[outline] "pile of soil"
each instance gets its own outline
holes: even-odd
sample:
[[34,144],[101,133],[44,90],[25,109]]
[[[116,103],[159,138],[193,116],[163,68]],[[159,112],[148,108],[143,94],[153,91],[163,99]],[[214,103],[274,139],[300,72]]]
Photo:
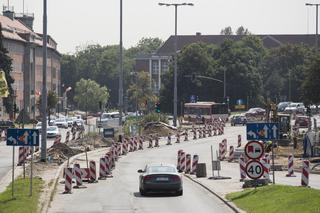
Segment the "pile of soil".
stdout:
[[158,134],[158,136],[163,137],[168,135],[169,134],[175,134],[177,130],[177,128],[169,125],[162,122],[149,122],[144,126],[142,134],[146,136],[150,135],[151,134]]
[[84,147],[86,147],[90,150],[94,148],[98,148],[108,146],[112,143],[110,142],[105,139],[100,135],[93,135],[89,137],[85,137],[78,140],[71,141],[67,144],[71,147],[78,147],[84,151]]
[[69,147],[69,146],[64,143],[56,143],[58,144],[54,144],[51,148],[49,148],[47,153],[48,153],[49,158],[53,161],[62,161],[67,159],[82,152],[81,150],[77,149],[73,149]]

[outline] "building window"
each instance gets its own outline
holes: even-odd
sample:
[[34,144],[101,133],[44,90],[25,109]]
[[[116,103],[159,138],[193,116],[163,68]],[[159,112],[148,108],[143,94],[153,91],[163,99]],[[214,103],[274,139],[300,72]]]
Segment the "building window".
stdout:
[[162,74],[167,72],[169,69],[168,64],[168,60],[161,60],[161,70]]
[[157,75],[159,72],[159,64],[158,60],[152,60],[152,74]]
[[56,69],[54,68],[52,68],[52,78],[55,79],[56,77]]

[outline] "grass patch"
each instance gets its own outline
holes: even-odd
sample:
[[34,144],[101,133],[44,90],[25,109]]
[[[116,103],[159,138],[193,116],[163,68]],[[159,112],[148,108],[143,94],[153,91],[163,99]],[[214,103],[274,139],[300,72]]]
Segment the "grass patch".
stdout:
[[33,180],[33,195],[31,198],[29,195],[30,179],[26,179],[18,178],[15,182],[14,187],[14,198],[12,198],[12,196],[11,183],[9,187],[4,192],[0,194],[0,213],[36,213],[38,210],[38,203],[40,195],[40,193],[43,187],[44,181],[41,179],[37,177],[36,176]]
[[320,190],[313,189],[300,187],[279,185],[268,185],[270,186],[261,187],[254,189],[248,189],[241,192],[231,193],[227,195],[227,199],[232,201],[240,208],[250,213],[281,213],[293,212],[306,213],[320,213]]

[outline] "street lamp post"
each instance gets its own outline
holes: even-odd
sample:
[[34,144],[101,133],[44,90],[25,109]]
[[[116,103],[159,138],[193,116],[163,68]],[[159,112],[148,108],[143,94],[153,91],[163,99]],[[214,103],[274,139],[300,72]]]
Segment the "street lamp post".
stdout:
[[65,116],[67,116],[68,111],[67,113],[68,108],[67,101],[67,92],[71,90],[72,88],[73,87],[68,87],[63,94],[64,102],[64,104]]
[[318,8],[320,4],[312,3],[307,3],[304,5],[309,6],[315,6],[316,8],[316,29],[315,46],[317,52],[318,50]]
[[46,142],[47,136],[47,120],[46,115],[47,115],[46,111],[47,105],[47,58],[47,0],[43,0],[43,48],[42,46],[43,52],[43,72],[42,93],[42,101],[41,105],[42,117],[42,121],[41,142],[41,161],[45,162],[47,153],[46,152],[47,146]]
[[177,126],[177,68],[178,70],[177,61],[177,10],[178,6],[194,6],[194,4],[192,3],[158,3],[159,6],[174,6],[175,8],[175,28],[174,47],[174,96],[173,105],[174,110],[173,125],[176,126]]
[[122,0],[120,0],[120,36],[119,53],[119,115],[120,113],[119,122],[119,126],[122,126],[122,121],[123,103],[123,45],[122,36],[123,38],[122,31]]

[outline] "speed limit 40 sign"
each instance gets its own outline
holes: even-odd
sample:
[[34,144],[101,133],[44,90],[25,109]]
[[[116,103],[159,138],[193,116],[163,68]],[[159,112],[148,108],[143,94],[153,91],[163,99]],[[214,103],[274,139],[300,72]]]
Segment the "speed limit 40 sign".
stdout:
[[249,178],[254,179],[258,179],[263,175],[264,171],[263,166],[261,162],[254,160],[249,161],[246,165],[246,173]]

